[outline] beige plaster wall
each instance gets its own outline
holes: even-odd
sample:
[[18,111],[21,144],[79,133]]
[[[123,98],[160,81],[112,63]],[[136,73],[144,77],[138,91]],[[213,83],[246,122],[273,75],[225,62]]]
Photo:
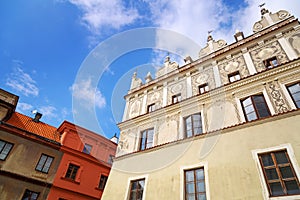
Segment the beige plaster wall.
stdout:
[[115,161],[104,192],[102,199],[107,200],[122,200],[128,198],[128,191],[130,180],[139,178],[146,177],[146,187],[144,193],[144,200],[168,199],[179,200],[183,198],[182,168],[203,163],[207,163],[207,172],[205,175],[209,183],[206,187],[209,192],[208,196],[211,200],[253,199],[264,199],[262,184],[259,177],[259,172],[252,154],[252,150],[268,148],[284,144],[290,144],[294,152],[297,163],[295,168],[299,168],[298,162],[300,161],[300,139],[299,134],[300,126],[299,122],[300,118],[299,111],[294,112],[250,123],[222,131],[208,137],[202,136],[185,140],[142,152],[129,155],[119,158]]

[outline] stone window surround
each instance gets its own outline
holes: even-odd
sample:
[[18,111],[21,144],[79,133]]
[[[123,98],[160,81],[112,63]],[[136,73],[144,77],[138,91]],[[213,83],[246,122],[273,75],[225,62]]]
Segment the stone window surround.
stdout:
[[148,174],[144,174],[144,175],[135,176],[133,177],[129,177],[127,183],[128,181],[127,185],[126,192],[124,199],[125,200],[129,200],[130,195],[131,183],[131,182],[136,180],[145,179],[145,185],[144,187],[142,200],[146,200],[146,196],[147,186],[149,176]]
[[210,200],[209,180],[208,167],[208,163],[207,161],[203,161],[196,164],[183,166],[180,167],[180,200],[185,200],[185,182],[184,177],[185,179],[184,171],[187,170],[198,168],[204,168],[205,181],[206,197],[207,200]]
[[292,146],[290,143],[286,143],[288,144],[283,144],[276,146],[262,149],[258,149],[252,150],[252,156],[255,162],[259,177],[262,188],[262,194],[265,200],[289,200],[296,199],[300,198],[300,195],[283,196],[279,197],[269,197],[269,194],[266,182],[265,181],[264,174],[261,166],[260,163],[258,155],[259,154],[281,150],[286,150],[289,156],[290,160],[295,172],[298,179],[299,181],[300,175],[300,171],[299,166],[296,159]]

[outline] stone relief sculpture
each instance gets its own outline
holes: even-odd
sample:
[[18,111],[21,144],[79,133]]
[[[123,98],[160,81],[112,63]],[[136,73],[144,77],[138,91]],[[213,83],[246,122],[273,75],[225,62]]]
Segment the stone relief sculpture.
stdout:
[[[253,25],[253,32],[255,33],[262,30],[267,27],[278,22],[287,18],[290,16],[290,13],[284,10],[281,10],[275,13],[272,13],[267,10],[268,9],[262,8],[261,12],[262,16],[261,20],[257,22]],[[266,17],[267,16],[269,17]]]
[[132,118],[138,116],[140,114],[141,102],[140,100],[134,100],[130,107],[129,118]]
[[273,105],[276,113],[280,113],[288,111],[290,108],[288,104],[285,102],[287,102],[282,94],[282,93],[279,88],[280,88],[277,81],[273,81],[268,83],[267,86],[268,95],[269,95]]
[[285,53],[282,49],[280,45],[277,41],[275,41],[273,42],[260,47],[259,45],[257,48],[250,52],[254,65],[255,66],[257,71],[260,72],[266,69],[265,64],[264,66],[263,61],[272,57],[276,56],[277,60],[278,58],[279,63],[283,63],[288,61],[287,55]]
[[299,56],[300,54],[300,34],[295,34],[297,35],[294,35],[288,39],[289,42],[292,47],[296,52]]
[[149,105],[154,103],[156,104],[156,108],[158,108],[162,107],[162,91],[161,89],[157,91],[153,91],[149,93],[148,92],[147,105]]
[[157,78],[166,74],[177,69],[178,69],[179,65],[179,64],[175,62],[171,62],[170,59],[170,58],[168,55],[165,59],[164,64],[164,66],[157,70],[156,74],[156,78]]
[[168,88],[167,103],[168,105],[172,103],[172,96],[177,94],[181,93],[181,98],[184,99],[186,98],[186,85],[185,81],[181,81],[175,84],[170,85]]
[[244,59],[242,55],[237,55],[239,56],[235,56],[231,59],[226,59],[223,61],[218,65],[220,73],[222,83],[225,84],[229,82],[228,75],[229,74],[238,71],[241,77],[242,78],[250,75]]
[[196,95],[199,94],[198,87],[199,86],[203,84],[208,84],[209,89],[211,89],[215,88],[215,82],[212,68],[211,68],[204,70],[197,74],[192,76],[192,95]]

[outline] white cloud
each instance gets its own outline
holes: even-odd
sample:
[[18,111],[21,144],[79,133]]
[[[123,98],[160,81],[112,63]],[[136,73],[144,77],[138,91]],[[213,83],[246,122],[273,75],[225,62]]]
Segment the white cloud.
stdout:
[[102,94],[97,88],[93,90],[91,78],[86,80],[82,80],[77,83],[73,84],[71,88],[70,88],[73,94],[73,97],[82,102],[82,104],[91,109],[94,106],[100,108],[102,108],[106,106],[106,102],[105,98]]
[[[245,36],[252,34],[252,27],[256,21],[260,20],[260,8],[257,6],[263,2],[260,0],[245,0],[246,6],[234,9],[229,4],[225,4],[225,1],[221,0],[208,1],[206,0],[171,0],[173,1],[165,0],[145,0],[148,4],[152,13],[152,20],[157,26],[175,31],[191,38],[203,47],[206,45],[207,35],[208,30],[213,30],[212,34],[215,40],[220,39],[224,39],[229,44],[233,42],[235,30],[238,29],[244,32]],[[287,0],[282,3],[282,0],[265,0],[266,5],[265,7],[274,13],[282,9],[289,11],[293,15],[299,16],[300,12],[300,1],[294,0]],[[182,41],[178,41],[171,38],[163,38],[166,36],[157,34],[157,44],[159,47],[163,43],[169,43],[170,48],[178,47],[182,46]]]
[[39,88],[36,86],[36,82],[29,74],[24,72],[22,68],[20,66],[20,61],[13,61],[19,66],[17,66],[7,79],[6,81],[6,85],[12,88],[18,92],[26,96],[32,95],[33,96],[38,96],[39,92]]
[[260,8],[257,6],[259,5],[263,2],[265,2],[265,6],[263,6],[271,12],[274,13],[280,10],[284,10],[288,11],[292,15],[299,17],[300,15],[300,1],[296,0],[285,0],[283,4],[283,0],[263,0],[265,1],[257,0],[246,0],[246,1],[249,6],[242,8],[238,11],[237,11],[235,16],[234,14],[232,30],[233,32],[235,27],[236,28],[242,31],[247,35],[244,36],[247,36],[253,33],[252,28],[255,22],[259,21],[261,18]]
[[32,105],[27,103],[19,102],[17,106],[18,110],[22,111],[20,112],[28,111],[33,109],[33,106]]
[[132,23],[139,17],[137,9],[126,6],[124,1],[120,0],[69,0],[69,2],[77,6],[83,13],[81,19],[84,24],[95,34],[101,33],[103,27],[107,27],[117,29],[121,27]]
[[57,109],[53,106],[49,105],[51,106],[42,106],[38,108],[38,113],[39,111],[42,115],[43,113],[43,116],[50,118],[56,118],[58,116],[57,113]]

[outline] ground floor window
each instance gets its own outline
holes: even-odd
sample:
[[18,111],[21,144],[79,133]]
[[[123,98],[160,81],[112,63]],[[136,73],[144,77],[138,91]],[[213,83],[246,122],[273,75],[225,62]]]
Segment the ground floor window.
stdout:
[[202,167],[203,168],[198,168],[186,170],[184,172],[185,192],[185,200],[206,200],[206,194],[205,181],[204,168]]
[[145,185],[145,179],[141,179],[137,180],[132,180],[130,184],[130,193],[129,200],[142,200],[143,196],[143,193]]

